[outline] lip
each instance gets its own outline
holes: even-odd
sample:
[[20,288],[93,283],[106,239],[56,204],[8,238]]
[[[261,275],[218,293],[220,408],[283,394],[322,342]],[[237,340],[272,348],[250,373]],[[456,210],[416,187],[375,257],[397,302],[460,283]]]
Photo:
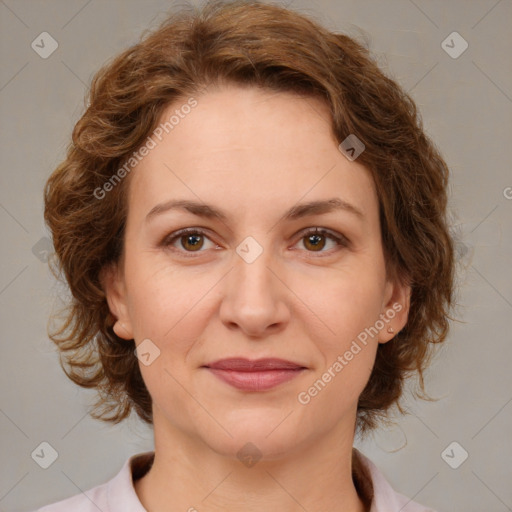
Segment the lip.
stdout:
[[271,389],[294,378],[302,373],[306,368],[296,363],[282,359],[272,358],[253,360],[242,358],[231,358],[229,359],[223,359],[204,365],[211,373],[223,381],[240,390],[247,391],[263,391]]

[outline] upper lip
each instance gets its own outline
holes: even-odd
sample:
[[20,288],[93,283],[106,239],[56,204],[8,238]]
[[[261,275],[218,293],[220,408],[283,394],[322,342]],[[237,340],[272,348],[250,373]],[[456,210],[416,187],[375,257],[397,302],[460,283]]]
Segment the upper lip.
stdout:
[[275,358],[266,358],[251,360],[244,358],[229,358],[225,359],[221,359],[203,366],[214,369],[224,370],[243,371],[248,372],[276,370],[295,370],[304,368],[302,365],[286,360]]

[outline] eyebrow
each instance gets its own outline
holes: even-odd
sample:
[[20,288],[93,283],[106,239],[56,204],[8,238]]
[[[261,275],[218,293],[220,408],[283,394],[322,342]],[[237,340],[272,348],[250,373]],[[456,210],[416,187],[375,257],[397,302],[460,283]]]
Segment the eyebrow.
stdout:
[[[363,212],[355,206],[340,198],[332,198],[330,199],[313,201],[296,205],[292,207],[281,217],[280,221],[285,221],[296,220],[308,216],[326,214],[335,211],[344,211],[352,214],[361,219],[365,218]],[[222,210],[211,205],[194,201],[173,199],[157,205],[150,210],[146,217],[146,221],[150,220],[154,217],[165,212],[175,209],[182,209],[200,217],[219,220],[227,223],[229,215]]]

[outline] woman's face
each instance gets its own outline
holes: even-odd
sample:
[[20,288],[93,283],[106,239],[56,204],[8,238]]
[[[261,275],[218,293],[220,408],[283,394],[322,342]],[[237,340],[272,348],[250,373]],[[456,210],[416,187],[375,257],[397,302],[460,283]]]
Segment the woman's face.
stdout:
[[[124,256],[117,272],[111,272],[106,284],[110,308],[119,321],[115,330],[126,339],[134,338],[138,347],[141,373],[152,398],[155,430],[189,438],[221,454],[234,456],[250,441],[264,457],[275,458],[306,448],[327,435],[353,436],[358,397],[369,379],[378,345],[393,338],[388,329],[391,325],[397,333],[406,323],[409,290],[387,281],[380,232],[377,196],[370,173],[361,165],[344,157],[331,133],[329,110],[320,100],[229,85],[195,97],[197,104],[165,133],[131,173],[130,180]],[[294,363],[299,369],[266,369],[255,373],[214,369],[213,362],[231,358],[249,359],[276,358]],[[169,107],[162,118],[162,123],[188,102],[188,98]],[[174,201],[188,201],[191,207],[171,207]],[[187,227],[189,234],[178,233]]]

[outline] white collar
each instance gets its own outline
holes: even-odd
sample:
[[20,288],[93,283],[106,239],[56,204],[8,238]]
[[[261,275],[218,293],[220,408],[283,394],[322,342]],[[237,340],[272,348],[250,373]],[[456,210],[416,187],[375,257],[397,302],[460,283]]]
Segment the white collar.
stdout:
[[[135,491],[132,478],[142,476],[149,468],[154,456],[154,452],[146,452],[131,456],[126,462],[118,474],[107,483],[107,496],[110,512],[147,512],[141,504]],[[353,452],[362,464],[371,482],[369,486],[373,491],[370,512],[435,512],[421,505],[394,491],[382,473],[372,461],[354,447]]]

